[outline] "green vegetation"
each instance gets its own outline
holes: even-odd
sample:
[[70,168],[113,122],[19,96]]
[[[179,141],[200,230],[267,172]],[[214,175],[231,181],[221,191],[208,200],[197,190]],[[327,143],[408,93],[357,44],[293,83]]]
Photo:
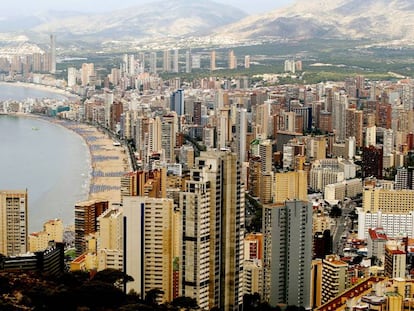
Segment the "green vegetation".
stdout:
[[163,292],[157,289],[149,290],[144,300],[135,292],[125,294],[121,289],[126,282],[132,281],[131,277],[118,270],[107,269],[91,275],[85,272],[79,272],[65,273],[58,277],[32,273],[10,272],[0,274],[0,310],[10,311],[15,310],[62,310],[66,311],[87,310],[97,310],[101,311],[120,310],[166,310],[177,311],[184,307],[187,311],[199,308],[194,299],[186,297],[178,297],[170,303],[166,303],[161,305],[157,303],[157,297]]
[[[335,40],[311,39],[313,40],[274,42],[265,42],[248,46],[216,48],[217,56],[217,67],[222,68],[211,72],[209,68],[209,53],[213,47],[192,49],[192,54],[201,53],[201,61],[202,69],[195,69],[190,73],[159,73],[165,81],[179,76],[183,82],[191,82],[195,80],[211,76],[229,79],[245,76],[250,77],[266,74],[279,74],[283,73],[285,59],[295,59],[302,60],[304,73],[302,78],[300,72],[297,78],[281,78],[278,84],[293,83],[301,83],[312,84],[327,81],[339,81],[351,76],[362,75],[371,80],[393,80],[401,76],[414,77],[414,47],[410,46],[399,47],[375,46],[375,42],[364,40]],[[99,53],[93,52],[92,47],[82,48],[71,56],[78,57],[82,54],[83,59],[74,59],[58,64],[59,77],[66,78],[66,67],[73,67],[80,68],[83,62],[93,62],[97,71],[97,80],[102,79],[109,73],[111,68],[119,68],[123,53],[117,52],[111,52]],[[251,55],[251,67],[247,69],[240,67],[234,70],[227,69],[227,53],[232,48],[241,64],[245,55]],[[182,50],[180,68],[184,68]],[[162,66],[158,52],[158,67]],[[323,66],[311,66],[317,63],[326,64]]]

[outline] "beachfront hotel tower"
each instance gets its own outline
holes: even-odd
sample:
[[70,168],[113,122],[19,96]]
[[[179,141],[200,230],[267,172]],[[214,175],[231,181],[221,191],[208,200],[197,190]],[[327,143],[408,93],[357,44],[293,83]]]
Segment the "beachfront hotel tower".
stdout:
[[0,254],[7,256],[15,256],[26,253],[28,250],[28,218],[27,220],[28,212],[28,197],[27,190],[23,190],[19,191],[0,191]]

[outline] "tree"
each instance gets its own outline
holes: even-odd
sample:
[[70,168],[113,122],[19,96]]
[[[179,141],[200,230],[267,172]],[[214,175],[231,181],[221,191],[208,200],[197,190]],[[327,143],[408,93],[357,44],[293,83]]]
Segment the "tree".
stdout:
[[126,300],[126,296],[123,291],[116,287],[111,284],[99,281],[89,281],[84,284],[76,291],[77,303],[78,306],[85,306],[90,308],[94,310],[101,308],[118,308],[124,304]]
[[180,308],[184,308],[187,310],[194,309],[198,309],[199,307],[197,303],[196,299],[184,296],[182,296],[175,298],[171,303],[171,305]]
[[158,296],[165,294],[163,293],[165,292],[159,289],[152,289],[148,291],[145,298],[145,303],[147,303],[149,305],[156,305],[158,304],[157,301]]
[[339,207],[338,205],[333,205],[330,212],[329,216],[332,218],[337,218],[341,216],[342,215],[342,211]]
[[114,285],[115,286],[119,288],[120,288],[125,284],[134,280],[132,277],[121,271],[116,269],[105,269],[97,272],[94,276],[92,280],[94,281],[101,282]]

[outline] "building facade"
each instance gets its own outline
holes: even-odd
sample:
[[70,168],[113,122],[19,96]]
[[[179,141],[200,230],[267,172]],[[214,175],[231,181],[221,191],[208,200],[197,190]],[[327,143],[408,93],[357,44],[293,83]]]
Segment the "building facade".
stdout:
[[28,197],[27,190],[23,190],[21,191],[0,191],[0,254],[7,256],[14,256],[28,252],[28,203]]

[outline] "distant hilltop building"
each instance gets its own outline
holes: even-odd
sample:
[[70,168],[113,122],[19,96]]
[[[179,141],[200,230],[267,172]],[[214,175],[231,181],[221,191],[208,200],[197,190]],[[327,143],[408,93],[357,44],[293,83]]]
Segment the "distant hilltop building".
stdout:
[[284,70],[285,72],[289,72],[294,73],[298,71],[302,71],[302,61],[300,60],[285,60],[284,66]]

